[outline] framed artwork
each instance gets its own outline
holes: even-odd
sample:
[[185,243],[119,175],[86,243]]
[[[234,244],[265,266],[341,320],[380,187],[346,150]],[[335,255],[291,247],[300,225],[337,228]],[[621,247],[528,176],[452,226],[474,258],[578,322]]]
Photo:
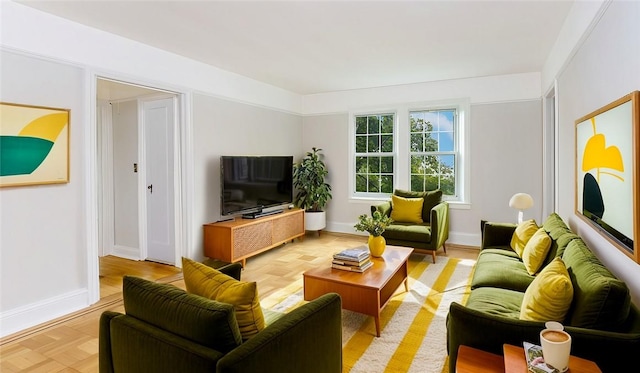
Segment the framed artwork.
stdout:
[[64,183],[69,183],[69,142],[70,110],[65,109],[6,103],[0,103],[0,187]]
[[640,150],[640,91],[635,91],[575,121],[576,151],[576,199],[575,203],[577,215],[585,220],[617,247],[636,262],[640,263],[638,241],[640,237],[639,218]]

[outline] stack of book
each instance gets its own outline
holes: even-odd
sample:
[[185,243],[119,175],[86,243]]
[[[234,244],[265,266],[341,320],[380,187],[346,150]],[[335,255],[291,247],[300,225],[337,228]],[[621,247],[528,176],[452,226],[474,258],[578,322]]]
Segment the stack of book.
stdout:
[[332,268],[362,273],[372,266],[373,264],[370,259],[370,254],[368,248],[365,246],[362,247],[347,249],[333,255]]

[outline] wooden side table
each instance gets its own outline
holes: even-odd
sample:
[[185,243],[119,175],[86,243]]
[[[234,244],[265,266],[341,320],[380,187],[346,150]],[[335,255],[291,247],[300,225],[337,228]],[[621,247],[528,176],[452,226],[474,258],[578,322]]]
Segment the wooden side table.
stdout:
[[[503,347],[505,371],[507,373],[527,373],[528,371],[523,347],[514,346],[514,345],[505,344]],[[602,373],[598,366],[592,361],[573,356],[570,356],[568,373]]]
[[456,373],[505,373],[505,365],[502,356],[494,354],[470,347],[462,344],[459,348],[456,363]]

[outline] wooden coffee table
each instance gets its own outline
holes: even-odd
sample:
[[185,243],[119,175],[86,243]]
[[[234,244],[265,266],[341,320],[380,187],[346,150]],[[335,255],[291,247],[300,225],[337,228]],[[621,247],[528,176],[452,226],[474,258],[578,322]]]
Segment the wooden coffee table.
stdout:
[[380,337],[380,312],[400,285],[404,282],[405,290],[408,291],[408,257],[414,249],[387,245],[382,258],[370,257],[374,265],[363,273],[351,272],[332,268],[329,262],[325,266],[303,272],[304,290],[304,299],[310,301],[324,294],[332,292],[338,293],[342,299],[342,308],[375,317],[376,335]]

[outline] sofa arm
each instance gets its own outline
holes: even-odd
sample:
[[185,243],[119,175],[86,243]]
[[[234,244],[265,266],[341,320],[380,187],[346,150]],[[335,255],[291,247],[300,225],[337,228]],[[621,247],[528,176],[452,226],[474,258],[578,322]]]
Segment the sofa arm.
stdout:
[[443,201],[433,207],[430,213],[431,235],[432,249],[437,250],[445,243],[448,238],[449,230],[449,204],[445,201]]
[[371,212],[372,216],[375,211],[379,211],[383,216],[385,215],[390,218],[392,208],[390,200],[389,202],[385,202],[381,204],[373,206],[371,206]]
[[113,373],[114,371],[112,359],[111,343],[110,324],[112,319],[123,314],[116,312],[110,311],[106,311],[101,314],[99,321],[99,373]]
[[510,247],[510,242],[517,225],[512,223],[503,223],[487,222],[483,225],[482,240],[482,244],[481,249],[493,246],[506,246]]
[[[527,321],[497,316],[465,307],[458,303],[454,302],[450,305],[449,313],[447,317],[447,347],[449,354],[449,367],[450,373],[454,373],[459,345],[465,345],[497,354],[502,354],[504,344],[509,344],[521,347],[524,341],[539,345],[539,332],[545,328],[544,322]],[[625,371],[625,366],[634,366],[637,353],[640,349],[640,333],[620,333],[570,327],[564,328],[572,337],[572,355],[595,361],[604,373]]]
[[322,296],[294,310],[280,318],[218,361],[217,373],[242,373],[265,372],[294,373],[300,372],[319,373],[340,373],[342,369],[342,337],[341,300],[339,294],[331,293]]

